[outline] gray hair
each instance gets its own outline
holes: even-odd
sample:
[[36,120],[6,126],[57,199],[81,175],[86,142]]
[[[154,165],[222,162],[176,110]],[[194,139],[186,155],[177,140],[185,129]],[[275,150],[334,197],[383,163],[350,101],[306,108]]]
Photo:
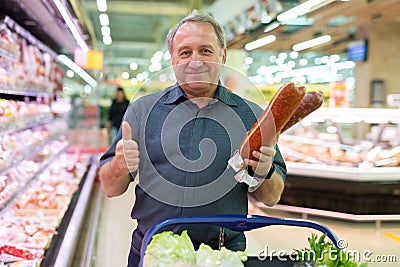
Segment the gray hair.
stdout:
[[190,22],[202,22],[211,24],[214,28],[221,48],[223,49],[226,48],[226,41],[224,29],[221,24],[210,15],[206,12],[197,10],[193,10],[191,13],[184,18],[177,24],[170,29],[168,33],[166,38],[169,52],[172,56],[173,44],[173,40],[179,27],[185,23]]

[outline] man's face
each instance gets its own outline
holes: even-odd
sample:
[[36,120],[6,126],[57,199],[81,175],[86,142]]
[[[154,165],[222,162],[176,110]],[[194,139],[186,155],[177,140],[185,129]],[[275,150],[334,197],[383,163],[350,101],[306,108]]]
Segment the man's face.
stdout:
[[226,50],[220,47],[216,33],[212,25],[208,23],[198,22],[187,22],[181,26],[176,33],[173,42],[173,52],[171,56],[172,64],[178,83],[189,97],[211,97],[214,95],[222,67],[226,60]]

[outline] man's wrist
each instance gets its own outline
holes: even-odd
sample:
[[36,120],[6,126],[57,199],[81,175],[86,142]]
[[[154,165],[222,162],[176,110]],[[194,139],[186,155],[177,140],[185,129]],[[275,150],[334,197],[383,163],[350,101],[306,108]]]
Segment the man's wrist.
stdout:
[[268,175],[262,175],[264,176],[258,175],[255,171],[253,175],[254,178],[265,179],[270,179],[275,171],[275,167],[274,164],[272,164],[270,169],[268,173],[266,174]]

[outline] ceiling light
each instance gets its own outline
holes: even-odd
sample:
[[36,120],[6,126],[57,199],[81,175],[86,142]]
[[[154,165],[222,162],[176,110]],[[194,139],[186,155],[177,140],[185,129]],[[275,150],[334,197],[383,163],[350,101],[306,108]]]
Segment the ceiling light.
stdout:
[[108,46],[109,45],[113,44],[112,43],[112,39],[111,36],[103,36],[103,43]]
[[297,17],[297,18],[289,20],[287,20],[281,23],[285,25],[296,26],[309,26],[313,25],[314,21],[315,20],[311,18],[301,17]]
[[297,51],[291,51],[290,54],[289,53],[291,59],[297,59],[297,58],[299,54]]
[[300,59],[299,62],[300,65],[303,66],[307,65],[308,64],[308,60],[306,59]]
[[277,22],[273,22],[264,29],[264,32],[268,32],[271,31],[276,28],[279,27],[280,24]]
[[292,20],[298,17],[306,14],[311,11],[311,9],[315,6],[320,4],[326,1],[327,0],[309,0],[290,9],[282,13],[277,16],[277,20],[281,22],[283,21]]
[[313,47],[321,44],[329,42],[331,40],[331,36],[329,35],[324,35],[304,42],[293,45],[292,49],[295,51],[299,51]]
[[108,26],[109,24],[109,18],[107,14],[100,14],[99,16],[100,24],[103,26]]
[[282,57],[278,57],[276,61],[274,62],[278,65],[283,65],[284,63],[284,59]]
[[73,72],[75,71],[69,70],[68,69],[66,73],[67,77],[72,78],[73,78],[75,73]]
[[107,11],[107,5],[106,0],[97,0],[97,7],[100,12],[104,12]]
[[169,51],[166,51],[163,56],[163,59],[166,61],[171,59],[171,55],[170,55]]
[[154,56],[154,57],[159,59],[159,62],[162,60],[163,56],[164,55],[162,51],[159,50],[155,52],[153,56]]
[[132,62],[130,65],[130,69],[134,71],[138,69],[138,64],[136,62]]
[[245,61],[245,63],[249,65],[253,63],[254,61],[252,57],[246,57],[244,61]]
[[321,58],[318,57],[314,59],[314,64],[317,65],[321,65],[322,63],[322,62]]
[[67,11],[62,3],[58,0],[53,0],[54,3],[62,16],[64,20],[71,32],[78,44],[84,52],[87,52],[88,51],[88,47],[86,43],[83,39],[78,30],[76,26],[73,22],[71,17]]
[[337,128],[334,126],[328,126],[326,129],[327,132],[331,134],[333,134],[337,132]]
[[269,35],[267,36],[262,38],[248,43],[245,45],[245,49],[248,50],[252,50],[260,47],[271,43],[277,40],[275,35]]
[[282,58],[283,60],[287,59],[287,54],[283,52],[282,52],[278,54],[278,58]]
[[155,64],[161,62],[161,59],[163,59],[156,56],[154,56],[150,58],[152,59],[150,60],[152,64]]
[[101,32],[103,36],[109,36],[111,35],[111,31],[109,26],[102,26],[101,28]]
[[93,78],[90,75],[77,65],[70,59],[67,56],[63,55],[58,55],[57,58],[58,61],[62,63],[76,73],[86,82],[91,86],[94,87],[98,86],[97,85],[97,81]]
[[136,77],[137,81],[141,82],[145,80],[143,79],[145,79],[143,74],[142,73],[138,73],[140,74],[136,74],[138,75]]
[[330,60],[334,62],[338,62],[340,59],[340,55],[336,54],[334,54],[330,56]]
[[168,78],[166,74],[162,74],[159,76],[159,80],[162,82],[167,82]]
[[139,82],[138,81],[136,78],[132,78],[131,81],[132,84],[135,85]]
[[89,85],[85,85],[84,87],[84,91],[86,94],[90,94],[92,90],[92,89]]
[[129,79],[129,73],[127,72],[122,72],[121,76],[123,80],[124,79],[125,80]]

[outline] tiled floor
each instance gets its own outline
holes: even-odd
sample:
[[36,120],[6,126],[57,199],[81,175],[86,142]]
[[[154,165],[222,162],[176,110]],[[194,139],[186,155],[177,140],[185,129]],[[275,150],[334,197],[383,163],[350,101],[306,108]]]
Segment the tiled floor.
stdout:
[[[400,222],[383,222],[380,230],[378,231],[373,222],[357,223],[346,221],[316,217],[309,217],[308,219],[321,223],[327,226],[340,238],[346,241],[348,245],[347,249],[356,255],[360,255],[360,261],[366,261],[370,257],[369,267],[396,267],[400,266]],[[120,267],[126,266],[126,261],[130,243],[130,236],[132,231],[135,226],[135,222],[130,219],[130,212],[134,199],[132,186],[123,196],[111,199],[104,198],[103,203],[98,230],[95,255],[96,256],[92,266],[101,267],[111,266]],[[285,226],[271,226],[251,231],[246,233],[248,240],[248,255],[255,256],[264,251],[270,254],[274,251],[277,253],[290,252],[295,248],[302,248],[307,246],[307,238],[313,233],[321,234],[311,229],[305,228]],[[269,211],[268,216],[296,218],[301,218],[298,214],[283,212]],[[385,258],[395,258],[396,262],[374,262],[378,257]],[[254,208],[250,211],[254,214],[267,215],[259,209]]]

